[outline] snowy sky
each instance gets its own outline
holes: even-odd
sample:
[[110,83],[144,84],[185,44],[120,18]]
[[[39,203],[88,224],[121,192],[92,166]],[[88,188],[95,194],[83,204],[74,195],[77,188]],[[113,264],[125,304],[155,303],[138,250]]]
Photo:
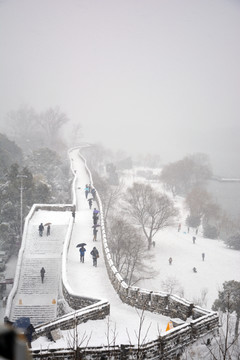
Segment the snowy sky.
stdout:
[[164,161],[175,160],[191,152],[207,152],[213,162],[222,167],[233,168],[238,157],[239,145],[238,136],[240,128],[239,118],[240,110],[239,96],[240,92],[240,38],[240,2],[236,0],[115,0],[0,0],[0,6],[0,76],[1,80],[0,91],[0,121],[4,120],[6,113],[11,110],[16,110],[24,103],[40,111],[52,106],[59,106],[73,122],[81,122],[85,141],[101,142],[108,147],[125,149],[129,153],[159,153]]

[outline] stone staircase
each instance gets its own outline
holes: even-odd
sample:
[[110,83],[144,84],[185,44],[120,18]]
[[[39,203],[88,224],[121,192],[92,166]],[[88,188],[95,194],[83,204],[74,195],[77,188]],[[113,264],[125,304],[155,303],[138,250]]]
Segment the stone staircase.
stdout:
[[21,317],[29,317],[31,322],[34,326],[47,322],[56,318],[56,306],[54,305],[37,305],[23,306],[25,305],[14,306],[14,311],[12,315],[11,320],[14,321]]
[[[39,217],[37,212],[33,217],[29,224],[27,231],[26,243],[23,257],[17,291],[13,300],[10,316],[11,322],[21,317],[30,317],[31,323],[35,326],[55,319],[57,315],[57,304],[61,273],[61,259],[63,244],[67,229],[67,223],[64,225],[55,225],[54,230],[48,238],[45,234],[41,238],[36,230],[38,221],[35,217]],[[40,271],[43,266],[45,270],[44,282],[41,281]],[[46,218],[49,218],[53,212],[47,212]],[[43,217],[44,210],[41,214]]]

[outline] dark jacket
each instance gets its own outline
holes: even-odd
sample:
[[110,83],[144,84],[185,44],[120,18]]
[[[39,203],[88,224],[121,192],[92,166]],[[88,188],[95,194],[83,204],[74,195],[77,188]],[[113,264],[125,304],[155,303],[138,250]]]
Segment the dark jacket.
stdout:
[[99,257],[99,253],[97,249],[96,248],[92,248],[94,249],[89,253],[91,254],[94,259],[95,257],[95,259]]

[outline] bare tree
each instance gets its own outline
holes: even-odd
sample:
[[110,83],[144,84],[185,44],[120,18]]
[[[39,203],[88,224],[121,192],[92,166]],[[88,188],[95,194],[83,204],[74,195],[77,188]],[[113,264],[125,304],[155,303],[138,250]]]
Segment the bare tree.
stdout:
[[220,329],[213,332],[207,334],[202,338],[198,340],[193,344],[187,347],[181,357],[182,360],[240,360],[240,345],[239,336],[237,337],[234,336],[234,314],[229,313],[224,313],[220,312],[219,317],[220,325],[221,325]]
[[174,277],[167,277],[165,281],[164,279],[161,284],[162,284],[163,291],[168,292],[166,293],[171,294],[175,293],[179,295],[179,296],[183,294],[183,289],[179,281]]
[[[139,318],[139,324],[138,329],[134,331],[137,341],[137,346],[136,359],[145,359],[145,357],[142,349],[145,344],[146,344],[149,331],[151,327],[151,322],[149,325],[144,334],[143,335],[143,330],[145,318],[145,305],[141,311],[140,311],[136,309],[137,314]],[[126,330],[129,340],[129,344],[132,345],[130,334],[129,333],[127,328]]]
[[55,148],[54,147],[54,143],[59,140],[59,134],[60,130],[64,124],[66,124],[69,120],[66,115],[66,114],[61,112],[58,106],[55,108],[50,108],[40,114],[39,121],[39,123],[44,131],[45,135],[45,139],[47,143],[47,146]]
[[[113,355],[115,349],[117,336],[118,334],[116,330],[116,323],[114,323],[114,327],[115,328],[111,329],[110,318],[108,315],[107,320],[107,332],[105,333],[106,335],[107,341],[107,345],[109,353],[109,356]],[[111,350],[113,350],[113,354],[111,354]]]
[[206,288],[202,288],[201,290],[200,297],[196,298],[193,298],[193,303],[202,307],[206,307],[207,305],[207,299],[208,289]]
[[110,185],[106,179],[102,177],[95,171],[93,171],[94,185],[96,188],[100,196],[103,208],[103,213],[105,221],[107,221],[110,211],[113,213],[117,205],[120,198],[121,198],[123,186],[121,183],[119,185],[113,186],[115,185]]
[[228,312],[224,314],[220,313],[220,317],[221,327],[218,335],[215,334],[211,340],[212,341],[205,341],[204,343],[207,349],[208,355],[204,358],[214,360],[240,360],[240,352],[239,333],[237,337],[234,334],[234,326],[233,321],[234,315]]
[[134,183],[132,187],[127,189],[125,198],[127,205],[125,209],[126,212],[135,223],[141,227],[143,233],[147,240],[148,244],[148,249],[152,248],[151,247],[153,238],[158,231],[173,224],[174,219],[178,212],[170,198],[166,194],[161,194],[155,190],[149,185],[142,184],[138,183]]
[[79,335],[77,325],[77,319],[75,315],[74,320],[74,325],[73,329],[70,330],[67,335],[67,341],[68,345],[74,352],[74,356],[73,360],[75,360],[79,359],[79,352],[80,352],[79,348],[85,343],[85,344],[84,348],[86,349],[87,348],[92,335],[92,331],[88,336],[85,331],[80,337],[80,333]]
[[[152,271],[150,267],[144,263],[145,255],[145,243],[143,238],[137,229],[130,224],[123,218],[118,217],[114,217],[109,220],[108,232],[109,246],[114,264],[127,283],[130,285],[134,285],[139,281],[143,279],[155,277],[156,273]],[[148,261],[149,263],[149,256]]]

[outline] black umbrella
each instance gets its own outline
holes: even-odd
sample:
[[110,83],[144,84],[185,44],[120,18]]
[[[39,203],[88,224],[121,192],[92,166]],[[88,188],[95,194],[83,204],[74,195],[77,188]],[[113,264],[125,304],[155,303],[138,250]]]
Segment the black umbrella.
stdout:
[[81,247],[86,245],[86,243],[80,243],[75,247]]

